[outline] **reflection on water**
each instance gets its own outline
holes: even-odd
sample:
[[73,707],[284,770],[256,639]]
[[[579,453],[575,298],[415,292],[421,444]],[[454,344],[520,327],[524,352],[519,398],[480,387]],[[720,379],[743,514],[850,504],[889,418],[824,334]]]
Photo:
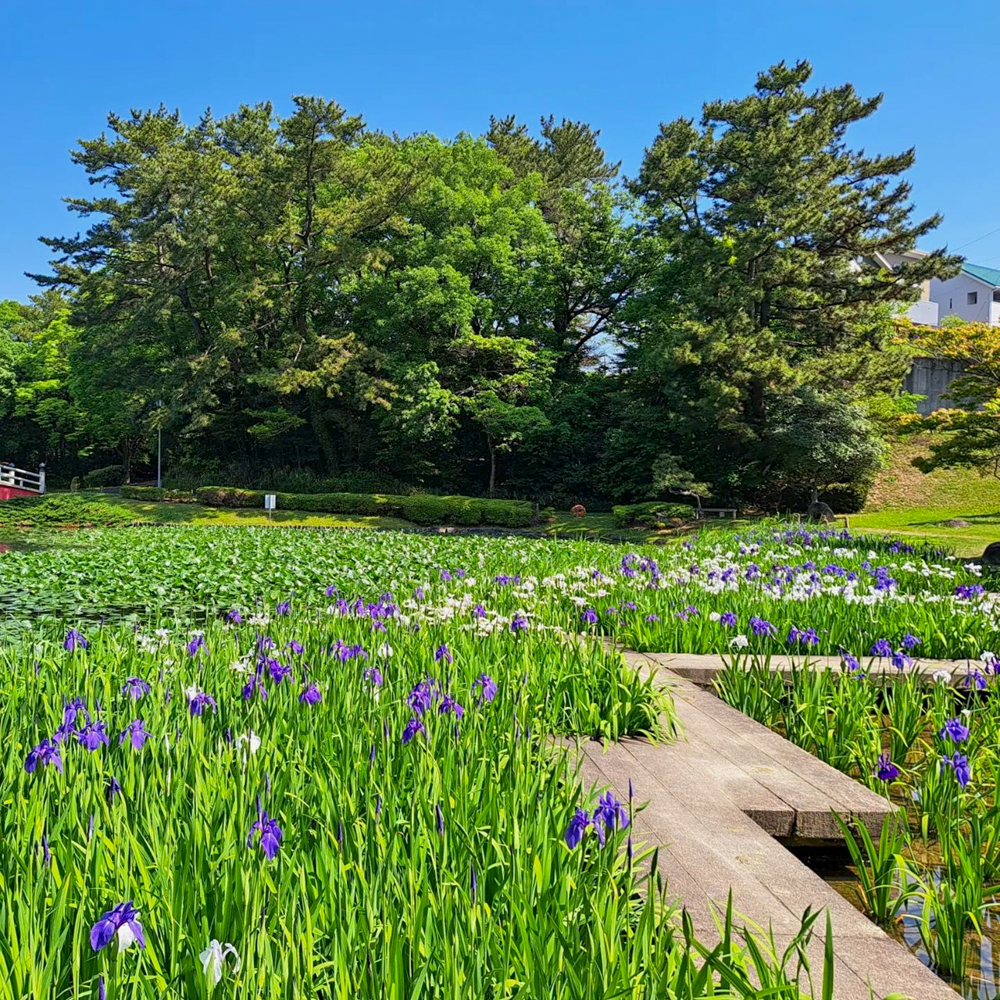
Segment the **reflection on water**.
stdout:
[[[985,910],[981,915],[982,937],[971,931],[965,943],[968,955],[966,980],[960,983],[938,972],[944,980],[962,993],[967,1000],[996,1000],[1000,993],[1000,921],[993,911]],[[857,909],[862,910],[857,889],[859,883],[846,848],[825,847],[821,848],[791,848],[795,855]],[[934,968],[920,932],[923,913],[922,898],[912,897],[906,901],[893,926],[886,928],[887,933],[902,943],[928,967]],[[933,868],[926,872],[936,884],[940,881],[940,869]],[[930,928],[935,927],[932,914],[929,920]]]

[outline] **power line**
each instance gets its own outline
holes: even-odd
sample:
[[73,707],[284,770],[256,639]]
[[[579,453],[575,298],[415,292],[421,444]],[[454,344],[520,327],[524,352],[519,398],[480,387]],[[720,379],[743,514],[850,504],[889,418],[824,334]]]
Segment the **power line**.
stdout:
[[997,228],[981,236],[958,247],[954,248],[952,252],[955,252],[980,241],[996,233],[1000,232],[1000,227]]

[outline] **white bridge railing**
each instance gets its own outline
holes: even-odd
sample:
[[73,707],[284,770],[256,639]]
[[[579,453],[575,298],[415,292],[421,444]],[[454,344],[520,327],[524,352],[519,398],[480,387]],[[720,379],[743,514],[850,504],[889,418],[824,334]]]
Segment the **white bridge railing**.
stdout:
[[46,489],[45,472],[45,463],[40,463],[37,473],[17,468],[13,464],[0,462],[0,487],[9,487],[44,494]]

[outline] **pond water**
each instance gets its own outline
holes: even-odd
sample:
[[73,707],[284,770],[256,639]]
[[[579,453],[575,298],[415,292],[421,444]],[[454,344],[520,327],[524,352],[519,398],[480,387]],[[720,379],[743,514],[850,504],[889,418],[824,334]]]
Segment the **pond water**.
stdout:
[[[966,943],[968,957],[966,981],[960,983],[936,970],[941,977],[969,1000],[994,1000],[1000,996],[1000,913],[987,909],[982,916],[983,935],[969,933]],[[846,848],[820,847],[791,847],[789,850],[857,909],[862,910],[857,890],[859,881]],[[887,933],[903,944],[928,967],[934,967],[922,940],[919,927],[922,917],[920,900],[910,899],[903,907],[893,926],[886,928]],[[936,872],[932,869],[929,874],[937,880]]]

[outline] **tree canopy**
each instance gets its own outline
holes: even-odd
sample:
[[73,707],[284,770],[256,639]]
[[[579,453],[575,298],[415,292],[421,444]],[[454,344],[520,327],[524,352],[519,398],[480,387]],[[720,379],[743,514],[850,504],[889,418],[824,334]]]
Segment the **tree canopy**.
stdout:
[[95,186],[93,198],[68,200],[85,227],[77,235],[45,238],[56,256],[34,303],[0,307],[0,405],[6,455],[25,464],[43,458],[66,476],[103,462],[142,467],[160,425],[174,475],[246,481],[276,469],[295,469],[342,483],[363,479],[466,492],[501,492],[553,503],[630,500],[674,494],[771,505],[800,491],[868,478],[881,453],[873,406],[899,395],[908,357],[892,318],[922,279],[952,272],[957,260],[938,250],[889,274],[870,263],[877,252],[901,253],[931,232],[939,218],[913,219],[905,175],[914,151],[872,157],[847,145],[848,128],[876,111],[880,98],[862,98],[850,86],[810,91],[810,66],[802,63],[764,71],[748,98],[706,103],[701,119],[662,124],[634,179],[622,179],[590,124],[546,116],[535,131],[511,117],[492,117],[484,135],[399,137],[378,132],[333,101],[297,96],[287,116],[263,102],[189,124],[167,108],[110,115],[105,133],[81,142],[71,156]]

